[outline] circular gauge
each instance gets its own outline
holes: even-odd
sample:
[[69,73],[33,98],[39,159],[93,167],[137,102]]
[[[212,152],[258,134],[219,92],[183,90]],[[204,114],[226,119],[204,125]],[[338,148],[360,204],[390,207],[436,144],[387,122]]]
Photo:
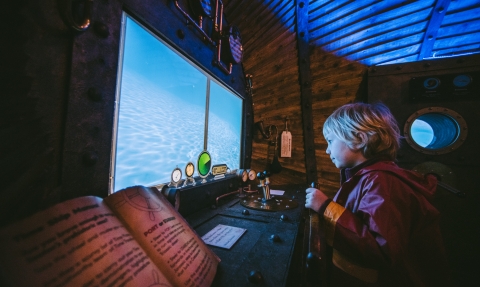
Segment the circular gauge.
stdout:
[[199,175],[203,178],[207,177],[210,171],[211,167],[211,157],[208,151],[202,151],[199,156],[197,162],[197,170]]
[[248,176],[249,180],[255,180],[256,178],[256,171],[252,169],[251,168],[248,172]]
[[468,86],[471,82],[472,80],[470,76],[463,74],[461,75],[459,75],[454,78],[453,81],[454,86],[461,88]]
[[243,182],[246,182],[248,179],[248,172],[245,170],[244,169],[241,175],[243,177],[241,177]]
[[194,164],[192,162],[188,162],[185,168],[185,173],[187,177],[192,177],[194,173]]
[[242,182],[246,182],[248,179],[248,174],[247,170],[243,169],[239,169],[237,172],[237,176],[239,176],[242,181]]
[[181,180],[182,176],[182,172],[177,166],[172,172],[171,176],[171,180],[173,183],[177,183]]
[[440,80],[437,78],[427,78],[424,82],[424,88],[429,89],[434,89],[438,87],[440,83]]
[[241,42],[241,38],[239,29],[235,26],[229,26],[225,32],[225,38],[226,36],[227,45],[222,46],[222,53],[226,61],[234,64],[238,64],[242,61],[243,55],[243,47]]

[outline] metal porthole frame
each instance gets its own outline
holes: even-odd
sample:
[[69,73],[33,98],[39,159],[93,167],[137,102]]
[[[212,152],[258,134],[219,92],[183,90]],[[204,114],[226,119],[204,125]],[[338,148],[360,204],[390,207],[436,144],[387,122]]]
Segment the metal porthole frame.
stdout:
[[[445,154],[451,152],[455,150],[459,147],[465,142],[468,132],[468,128],[466,122],[461,115],[454,111],[443,107],[428,107],[419,110],[412,114],[407,120],[404,126],[404,137],[407,142],[411,147],[420,152],[424,154],[435,155]],[[444,117],[449,117],[453,122],[457,124],[458,132],[456,137],[451,144],[441,148],[435,149],[425,148],[417,144],[413,139],[411,135],[411,128],[414,121],[425,114],[436,114],[440,115]]]

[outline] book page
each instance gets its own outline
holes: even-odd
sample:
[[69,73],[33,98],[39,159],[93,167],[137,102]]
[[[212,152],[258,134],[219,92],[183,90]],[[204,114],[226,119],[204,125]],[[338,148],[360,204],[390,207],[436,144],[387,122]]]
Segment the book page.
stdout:
[[205,244],[202,240],[160,192],[155,189],[141,186],[135,186],[117,192],[107,197],[105,201],[130,230],[131,233],[156,265],[162,270],[164,274],[175,286],[198,287],[211,285],[215,276],[219,259]]
[[0,266],[5,283],[11,286],[40,286],[44,287],[75,286],[154,286],[172,286],[159,270],[149,259],[146,254],[107,206],[103,204],[101,198],[90,196],[75,199],[58,204],[29,218],[0,230]]

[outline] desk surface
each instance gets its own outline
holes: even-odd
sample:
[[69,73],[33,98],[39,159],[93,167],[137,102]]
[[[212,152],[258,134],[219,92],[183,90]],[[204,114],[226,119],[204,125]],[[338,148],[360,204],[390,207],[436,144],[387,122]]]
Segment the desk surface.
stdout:
[[[243,228],[247,230],[229,250],[213,246],[209,246],[221,260],[213,286],[273,286],[277,287],[286,286],[295,249],[298,244],[300,228],[303,222],[305,195],[305,188],[298,185],[272,186],[272,189],[285,190],[285,196],[298,202],[298,207],[281,211],[265,211],[246,208],[239,203],[241,199],[234,194],[219,201],[218,206],[201,210],[185,218],[201,237],[219,224]],[[255,278],[250,277],[252,272],[257,272]],[[261,275],[262,280],[256,281],[257,276]]]

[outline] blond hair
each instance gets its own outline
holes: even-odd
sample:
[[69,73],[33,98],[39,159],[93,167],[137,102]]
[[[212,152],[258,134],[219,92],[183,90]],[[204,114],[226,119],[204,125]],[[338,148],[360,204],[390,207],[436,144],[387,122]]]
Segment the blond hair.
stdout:
[[[324,136],[327,134],[332,133],[347,144],[351,148],[360,148],[367,159],[377,155],[383,154],[389,156],[392,161],[396,158],[397,151],[400,146],[400,133],[397,122],[387,106],[381,103],[370,104],[364,103],[353,103],[344,105],[333,112],[326,120],[323,127],[323,132]],[[364,133],[366,137],[359,136],[360,131]]]

